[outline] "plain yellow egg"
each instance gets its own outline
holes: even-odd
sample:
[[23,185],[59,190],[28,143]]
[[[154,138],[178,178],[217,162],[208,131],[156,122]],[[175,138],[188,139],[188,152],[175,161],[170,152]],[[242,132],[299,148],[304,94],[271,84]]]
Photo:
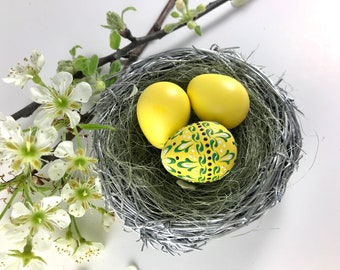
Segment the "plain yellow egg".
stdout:
[[249,111],[250,103],[248,92],[241,82],[229,76],[218,74],[202,74],[193,78],[189,83],[187,87],[187,91],[191,104],[193,110],[200,120],[209,121],[216,121],[223,125],[228,129],[231,129],[239,125],[246,117]]
[[169,138],[181,128],[187,124],[189,120],[191,108],[189,99],[185,91],[179,85],[169,82],[163,81],[154,83],[145,88],[138,100],[137,105],[137,114],[138,122],[143,133],[150,143],[157,148],[161,149]]

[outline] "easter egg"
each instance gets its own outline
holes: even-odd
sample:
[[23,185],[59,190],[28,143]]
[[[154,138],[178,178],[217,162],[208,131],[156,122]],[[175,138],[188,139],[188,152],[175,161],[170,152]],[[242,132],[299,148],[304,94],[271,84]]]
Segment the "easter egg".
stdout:
[[193,110],[200,120],[211,121],[216,121],[223,125],[228,129],[231,129],[239,125],[246,117],[249,111],[250,103],[248,93],[245,87],[241,83],[232,77],[220,74],[202,74],[193,78],[189,83],[187,87],[187,91],[191,104]]
[[207,121],[201,121],[184,127],[177,132],[167,141],[162,150],[161,155],[162,163],[165,169],[173,175],[183,180],[196,183],[214,182],[220,179],[230,171],[234,165],[237,154],[237,149],[234,138],[230,131],[220,124],[215,122]]
[[138,100],[136,109],[138,122],[143,133],[150,143],[157,148],[161,149],[169,138],[172,135],[179,129],[186,125],[188,122],[190,115],[191,108],[189,99],[185,91],[179,86],[173,83],[164,81],[154,83],[145,88]]

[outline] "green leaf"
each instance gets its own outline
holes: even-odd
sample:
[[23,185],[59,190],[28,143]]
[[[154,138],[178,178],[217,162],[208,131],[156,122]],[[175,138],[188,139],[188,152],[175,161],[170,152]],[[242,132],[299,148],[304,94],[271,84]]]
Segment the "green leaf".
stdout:
[[86,123],[81,123],[77,125],[82,129],[87,130],[99,130],[103,129],[112,130],[116,130],[115,128],[109,125],[104,125],[92,123],[84,124]]
[[81,49],[83,48],[79,45],[76,45],[70,49],[69,52],[73,58],[74,56],[75,58],[76,52],[76,51],[79,47]]
[[116,30],[115,30],[111,32],[110,37],[110,46],[113,50],[117,50],[119,48],[121,40],[121,37],[118,31]]
[[104,74],[102,77],[102,78],[105,82],[106,87],[108,87],[112,85],[117,79],[118,78],[116,74],[118,72],[121,70],[121,62],[119,60],[115,60],[117,61],[112,62],[109,73]]
[[73,74],[75,73],[75,69],[73,61],[69,60],[60,60],[62,61],[58,61],[57,66],[57,72],[59,72],[63,71],[68,72],[72,74]]
[[195,33],[199,36],[203,36],[202,35],[201,27],[198,25],[196,25],[194,29]]
[[74,63],[77,70],[81,71],[85,76],[92,76],[95,72],[98,66],[98,64],[99,60],[97,55],[94,55],[89,58],[87,58],[83,56],[78,56],[75,61]]
[[108,87],[112,86],[117,79],[117,77],[112,77],[108,78],[105,78],[105,83],[106,87]]
[[117,60],[113,62],[112,63],[110,67],[110,75],[112,75],[120,71],[121,69],[121,62],[118,60]]
[[75,59],[74,64],[76,69],[83,72],[85,69],[86,71],[87,61],[88,63],[88,58],[87,58],[83,56],[79,56]]
[[96,72],[98,66],[99,60],[98,56],[97,55],[93,55],[89,60],[88,68],[87,72],[88,70],[88,75],[84,74],[87,76],[91,76],[92,75]]
[[134,7],[130,6],[126,8],[121,12],[121,18],[123,21],[123,17],[126,12],[132,10],[132,11],[136,11],[138,10]]
[[166,33],[169,33],[173,31],[178,25],[177,23],[169,23],[171,24],[166,24],[163,29]]
[[178,12],[174,11],[169,14],[174,18],[179,18],[180,16],[180,14]]
[[107,25],[102,25],[102,27],[104,27],[113,30],[111,31],[117,30],[119,33],[119,31],[123,31],[126,27],[125,24],[120,16],[116,13],[112,11],[108,11],[106,15],[107,19]]

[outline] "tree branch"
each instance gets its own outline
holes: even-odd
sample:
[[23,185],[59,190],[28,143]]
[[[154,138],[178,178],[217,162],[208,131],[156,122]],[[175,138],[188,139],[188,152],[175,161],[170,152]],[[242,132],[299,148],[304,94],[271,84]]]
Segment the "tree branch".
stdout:
[[[147,36],[148,36],[160,30],[165,20],[171,11],[174,7],[176,2],[176,0],[169,0],[160,14],[156,21],[151,28],[147,34]],[[144,43],[139,46],[131,51],[127,64],[128,65],[136,61],[140,56],[145,49],[148,44],[149,43]]]
[[[111,54],[106,56],[99,59],[99,64],[102,65],[112,62],[128,55],[130,51],[143,45],[151,41],[163,38],[165,36],[171,33],[172,32],[168,33],[161,29],[157,31],[153,31],[149,34],[145,36],[136,38],[137,39],[133,42]],[[195,19],[196,20],[211,12],[213,10],[225,3],[230,1],[232,0],[216,0],[212,2],[211,2],[206,6],[206,10],[198,15]],[[186,25],[185,23],[180,25],[173,30],[173,32],[181,28]]]
[[[165,19],[174,6],[175,4],[175,0],[168,0],[166,5],[155,22],[152,27],[149,31],[147,35],[140,37],[136,38],[123,48],[117,50],[113,53],[109,55],[99,58],[98,66],[102,66],[106,64],[122,58],[128,58],[127,64],[131,64],[132,62],[136,61],[145,49],[149,42],[155,40],[160,39],[169,34],[170,34],[161,29],[161,27]],[[33,102],[17,112],[11,115],[16,120],[18,119],[28,117],[41,105]],[[209,13],[213,10],[225,3],[232,0],[216,0],[211,2],[206,6],[206,10],[198,15],[195,20],[200,18]],[[175,28],[173,31],[175,31],[181,28],[187,24],[184,23]]]
[[11,115],[15,120],[17,120],[21,118],[25,118],[28,117],[33,114],[36,109],[41,105],[35,102],[33,102],[16,112]]

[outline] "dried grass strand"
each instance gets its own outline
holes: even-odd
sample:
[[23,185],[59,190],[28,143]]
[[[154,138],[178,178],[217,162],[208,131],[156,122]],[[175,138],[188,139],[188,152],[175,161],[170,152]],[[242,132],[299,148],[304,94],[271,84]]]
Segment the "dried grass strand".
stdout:
[[[209,50],[192,48],[175,49],[151,56],[132,65],[120,74],[113,86],[105,91],[97,107],[97,116],[99,123],[115,127],[116,131],[102,130],[94,132],[94,148],[98,157],[105,201],[123,221],[125,226],[134,230],[139,234],[144,246],[152,246],[173,254],[199,249],[210,239],[235,230],[255,220],[280,201],[285,191],[287,182],[297,165],[300,158],[302,139],[297,114],[297,109],[293,101],[282,88],[274,84],[259,68],[250,64],[232,49],[221,49],[216,46]],[[136,116],[136,104],[139,96],[145,87],[156,81],[170,81],[178,84],[185,89],[191,78],[201,73],[218,73],[231,76],[242,82],[248,90],[251,103],[250,111],[245,121],[232,131],[238,146],[238,157],[235,167],[223,180],[208,184],[198,184],[194,190],[181,188],[176,182],[176,178],[166,172],[161,165],[160,152],[149,144],[140,130]],[[193,114],[191,121],[197,120]]]

